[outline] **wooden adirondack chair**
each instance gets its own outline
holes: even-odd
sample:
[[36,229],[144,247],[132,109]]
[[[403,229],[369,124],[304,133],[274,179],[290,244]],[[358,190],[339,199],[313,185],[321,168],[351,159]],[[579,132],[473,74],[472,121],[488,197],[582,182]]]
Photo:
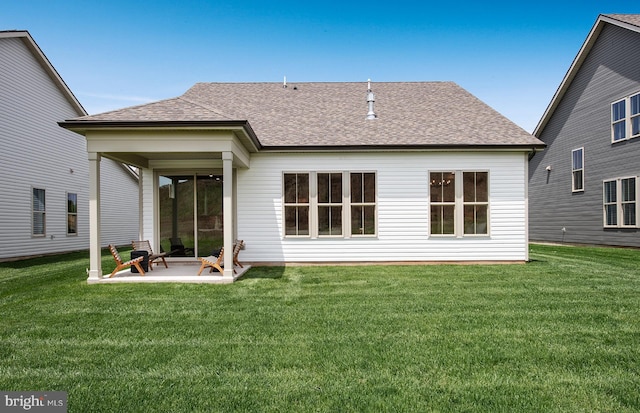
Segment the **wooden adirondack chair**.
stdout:
[[109,247],[111,253],[113,257],[116,262],[116,267],[110,275],[109,278],[113,277],[117,272],[123,269],[128,267],[135,266],[140,274],[144,276],[145,272],[140,264],[145,258],[142,256],[133,259],[126,262],[123,262],[121,258],[119,253],[114,245],[110,244]]
[[165,267],[168,268],[167,261],[166,263],[165,257],[167,254],[166,252],[162,252],[158,254],[154,254],[151,247],[150,243],[147,239],[143,241],[132,241],[132,246],[134,250],[138,250],[147,251],[148,257],[149,269],[153,270],[152,264],[156,260],[161,259]]
[[243,265],[238,261],[238,256],[241,249],[243,249],[244,245],[244,241],[242,240],[236,240],[234,244],[233,263],[243,269]]
[[201,261],[201,266],[197,275],[201,275],[202,271],[207,267],[211,267],[210,273],[211,271],[212,273],[214,268],[218,270],[222,276],[223,272],[222,266],[224,254],[224,249],[221,249],[219,254],[217,257],[212,255],[207,257],[201,257],[197,259]]

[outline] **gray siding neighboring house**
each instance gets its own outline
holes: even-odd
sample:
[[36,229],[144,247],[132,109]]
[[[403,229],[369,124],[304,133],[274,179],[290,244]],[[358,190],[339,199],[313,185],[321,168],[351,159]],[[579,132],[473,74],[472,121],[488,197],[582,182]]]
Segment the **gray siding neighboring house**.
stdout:
[[[638,195],[640,176],[640,134],[633,125],[640,125],[640,116],[634,120],[634,115],[640,111],[640,15],[600,15],[534,132],[535,136],[547,144],[547,149],[538,153],[531,159],[529,184],[530,204],[530,240],[541,241],[640,247]],[[620,123],[617,134],[624,130],[625,135],[614,135],[613,112],[619,113]],[[622,101],[626,103],[613,107],[614,103]]]
[[[60,128],[56,122],[70,117],[87,115],[85,111],[27,31],[0,31],[0,169],[0,260],[85,249],[89,249],[89,166],[85,140],[78,135]],[[134,174],[120,163],[105,158],[101,164],[103,201],[102,210],[102,222],[105,229],[102,240],[103,245],[110,243],[127,244],[139,234],[138,182]],[[78,224],[69,228],[68,220]]]

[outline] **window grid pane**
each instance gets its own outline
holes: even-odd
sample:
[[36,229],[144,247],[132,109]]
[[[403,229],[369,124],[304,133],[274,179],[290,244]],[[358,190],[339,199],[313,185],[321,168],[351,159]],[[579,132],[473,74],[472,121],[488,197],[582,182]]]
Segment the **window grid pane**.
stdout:
[[622,100],[612,104],[612,121],[615,122],[624,119],[626,115],[626,100]]
[[455,226],[454,214],[455,214],[455,205],[431,205],[431,234],[446,235],[450,235],[454,234]]

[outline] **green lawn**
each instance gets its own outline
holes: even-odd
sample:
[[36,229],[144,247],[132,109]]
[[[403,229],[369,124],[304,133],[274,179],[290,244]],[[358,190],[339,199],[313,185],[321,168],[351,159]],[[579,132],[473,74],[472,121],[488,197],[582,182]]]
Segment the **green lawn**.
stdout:
[[[242,280],[231,285],[167,284],[140,284],[86,285],[87,253],[80,253],[0,264],[0,390],[67,390],[70,412],[203,412],[236,411],[355,412],[444,411],[521,412],[640,411],[640,250],[566,247],[533,245],[530,263],[517,265],[429,266],[263,267],[251,269]],[[104,256],[105,273],[113,268],[112,258]]]

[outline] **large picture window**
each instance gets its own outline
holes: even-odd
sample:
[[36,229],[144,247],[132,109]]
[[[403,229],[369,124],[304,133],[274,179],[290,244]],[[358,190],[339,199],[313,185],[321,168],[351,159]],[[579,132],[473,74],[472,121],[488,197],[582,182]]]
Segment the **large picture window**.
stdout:
[[636,137],[640,137],[640,93],[638,93],[612,103],[611,108],[612,136],[612,142],[616,142]]
[[303,173],[284,173],[284,236],[329,237],[375,236],[377,232],[376,217],[376,174],[372,172],[307,172]]
[[46,233],[46,213],[45,190],[37,188],[32,188],[32,236],[44,236]]
[[584,191],[584,152],[583,148],[579,148],[572,151],[572,191],[575,192]]
[[637,217],[639,211],[637,199],[639,181],[638,177],[631,177],[627,178],[620,178],[604,181],[603,186],[603,201],[604,227],[638,227],[638,221]]
[[286,173],[284,176],[284,195],[285,235],[290,236],[307,236],[310,234],[309,229],[309,173]]
[[480,235],[487,235],[489,222],[488,173],[480,171],[461,171],[441,172],[430,172],[430,235],[452,235],[457,236]]
[[67,235],[77,235],[78,230],[77,227],[77,193],[67,193]]

